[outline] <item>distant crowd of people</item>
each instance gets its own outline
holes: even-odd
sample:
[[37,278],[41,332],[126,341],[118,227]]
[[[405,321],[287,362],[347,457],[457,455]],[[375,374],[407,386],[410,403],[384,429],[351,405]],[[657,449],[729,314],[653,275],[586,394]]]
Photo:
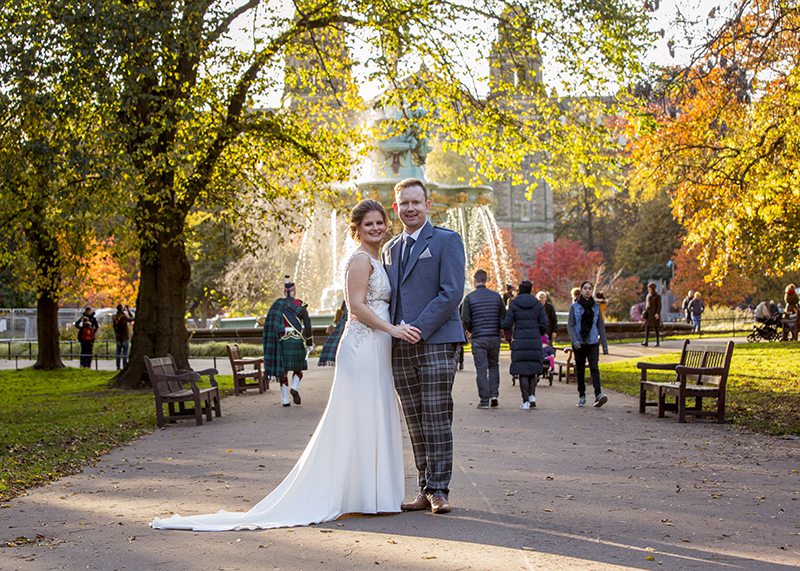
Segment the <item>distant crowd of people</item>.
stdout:
[[[502,296],[486,287],[487,272],[479,268],[473,276],[474,290],[465,297],[461,305],[462,323],[472,348],[479,400],[476,408],[485,409],[499,406],[499,351],[502,337],[510,342],[511,360],[509,372],[514,380],[519,382],[522,410],[530,410],[536,407],[536,387],[539,381],[554,365],[556,329],[558,322],[556,311],[548,292],[540,291],[534,295],[531,281],[523,280],[519,285],[515,296],[513,286],[508,284]],[[567,327],[575,358],[579,408],[586,405],[585,369],[588,363],[594,394],[594,407],[601,407],[609,400],[602,390],[598,366],[600,346],[608,354],[604,323],[605,298],[593,295],[594,285],[587,280],[578,288],[573,288]]]
[[777,303],[773,300],[766,301],[762,301],[754,308],[753,312],[754,320],[759,323],[769,323],[782,326],[782,340],[798,340],[798,329],[800,326],[798,303],[799,302],[797,290],[795,284],[791,283],[786,286],[784,293],[784,305]]
[[[96,317],[96,313],[90,306],[86,306],[83,312],[74,324],[78,331],[77,336],[80,346],[79,364],[81,368],[91,368],[94,352],[94,345],[100,325]],[[116,345],[116,370],[127,367],[130,342],[130,324],[134,322],[134,317],[130,309],[127,305],[118,304],[116,308],[116,312],[112,318],[112,324]]]

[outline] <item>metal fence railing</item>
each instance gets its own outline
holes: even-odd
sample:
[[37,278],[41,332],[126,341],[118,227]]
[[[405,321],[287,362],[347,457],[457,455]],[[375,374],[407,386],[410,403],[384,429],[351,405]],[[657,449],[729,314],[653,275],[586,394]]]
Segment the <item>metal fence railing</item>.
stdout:
[[[15,369],[19,370],[20,361],[26,362],[35,361],[38,357],[38,347],[36,341],[32,340],[19,341],[3,340],[0,343],[0,358],[15,362]],[[92,358],[92,367],[99,371],[99,361],[116,361],[116,343],[112,341],[102,340],[95,342]],[[60,355],[62,360],[73,361],[78,361],[82,355],[80,351],[80,345],[78,341],[62,341]],[[214,368],[217,368],[217,358],[227,361],[227,357],[210,355],[201,358],[211,360]]]

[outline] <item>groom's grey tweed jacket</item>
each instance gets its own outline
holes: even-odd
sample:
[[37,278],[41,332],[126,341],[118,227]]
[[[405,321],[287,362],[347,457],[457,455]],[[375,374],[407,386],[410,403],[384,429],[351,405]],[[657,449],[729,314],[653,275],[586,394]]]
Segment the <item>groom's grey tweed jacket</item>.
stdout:
[[[458,233],[426,222],[413,249],[404,273],[400,275],[401,234],[388,242],[383,251],[383,261],[392,286],[391,313],[395,324],[403,321],[420,329],[423,340],[427,343],[464,343],[465,339],[458,308],[463,297],[465,278],[465,253],[462,239]],[[397,315],[398,295],[402,296],[402,315]]]

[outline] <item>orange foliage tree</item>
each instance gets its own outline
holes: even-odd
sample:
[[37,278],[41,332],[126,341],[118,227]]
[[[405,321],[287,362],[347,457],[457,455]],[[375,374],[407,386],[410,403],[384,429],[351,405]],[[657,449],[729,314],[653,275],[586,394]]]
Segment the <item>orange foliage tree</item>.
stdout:
[[[705,282],[713,282],[724,290],[730,274],[741,271],[753,276],[777,276],[800,268],[800,259],[797,236],[800,231],[800,202],[796,175],[800,166],[800,131],[797,127],[800,110],[800,34],[800,8],[797,4],[770,0],[742,0],[734,5],[730,16],[718,27],[693,66],[668,79],[661,104],[652,106],[640,123],[644,136],[636,140],[634,155],[649,176],[671,191],[675,215],[686,231],[685,246],[692,253],[684,259],[698,262]],[[683,287],[706,285],[684,276]],[[721,295],[720,300],[731,300],[730,295]]]
[[754,283],[734,267],[724,276],[720,282],[710,283],[707,279],[697,255],[697,250],[685,244],[677,252],[675,262],[676,267],[675,276],[671,283],[671,287],[676,296],[680,298],[689,290],[701,292],[706,304],[731,306],[739,304],[756,291]]
[[80,273],[69,277],[65,280],[65,289],[62,299],[62,304],[81,306],[85,304],[94,307],[113,307],[119,304],[134,306],[138,287],[138,273],[135,259],[124,259],[117,255],[114,246],[114,240],[110,238],[102,241],[94,240],[90,243],[88,252],[80,265],[82,269]]

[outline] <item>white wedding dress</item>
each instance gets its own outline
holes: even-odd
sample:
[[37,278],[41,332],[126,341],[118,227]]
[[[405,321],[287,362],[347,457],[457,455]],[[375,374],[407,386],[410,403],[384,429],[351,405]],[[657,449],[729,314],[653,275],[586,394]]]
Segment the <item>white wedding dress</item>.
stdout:
[[[404,492],[404,472],[399,405],[393,385],[391,365],[391,337],[387,333],[376,331],[351,317],[347,323],[336,355],[334,379],[327,407],[303,454],[289,474],[276,489],[247,512],[228,512],[191,516],[176,515],[166,519],[154,519],[150,524],[153,528],[204,531],[245,530],[300,526],[330,521],[349,513],[369,514],[399,512]],[[390,283],[381,263],[359,249],[350,259],[347,264],[357,255],[368,255],[373,267],[367,290],[367,305],[382,319],[389,320]]]

